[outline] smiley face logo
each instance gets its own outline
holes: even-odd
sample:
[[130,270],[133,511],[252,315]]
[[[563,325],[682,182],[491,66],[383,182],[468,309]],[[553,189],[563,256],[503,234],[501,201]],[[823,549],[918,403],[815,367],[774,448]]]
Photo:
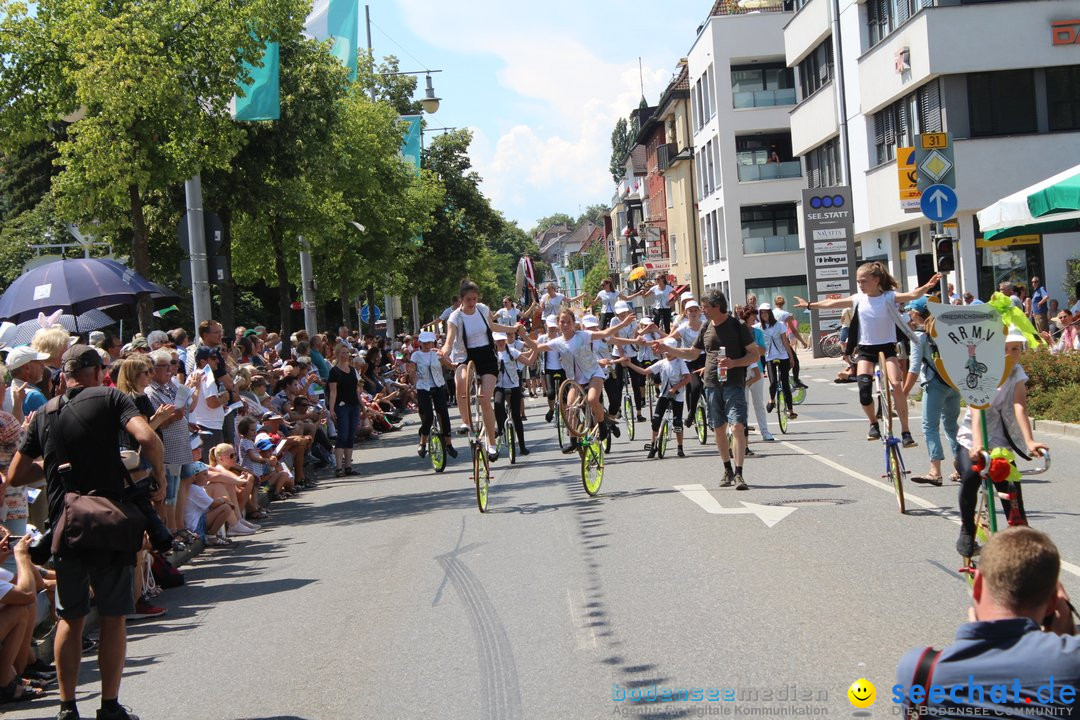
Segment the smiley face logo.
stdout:
[[858,708],[868,708],[873,704],[876,698],[876,689],[874,685],[864,678],[860,678],[851,685],[848,690],[848,698],[852,705]]

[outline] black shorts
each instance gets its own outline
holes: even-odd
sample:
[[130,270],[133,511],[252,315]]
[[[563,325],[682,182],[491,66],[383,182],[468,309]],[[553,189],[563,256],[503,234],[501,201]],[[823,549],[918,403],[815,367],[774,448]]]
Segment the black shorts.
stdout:
[[133,566],[125,564],[89,564],[74,552],[66,556],[59,556],[54,559],[56,575],[56,596],[57,614],[65,620],[76,620],[89,614],[91,607],[91,589],[99,615],[111,617],[129,615],[135,613],[134,602]]
[[865,360],[877,364],[879,353],[884,353],[886,358],[897,357],[897,351],[896,342],[889,343],[876,345],[859,345],[857,349],[857,360]]
[[562,383],[566,378],[565,370],[561,369],[545,369],[546,383],[546,396],[553,399],[556,397],[558,390]]
[[477,376],[480,377],[487,375],[498,376],[498,363],[494,349],[490,344],[485,346],[470,348],[467,349],[467,360],[474,363]]

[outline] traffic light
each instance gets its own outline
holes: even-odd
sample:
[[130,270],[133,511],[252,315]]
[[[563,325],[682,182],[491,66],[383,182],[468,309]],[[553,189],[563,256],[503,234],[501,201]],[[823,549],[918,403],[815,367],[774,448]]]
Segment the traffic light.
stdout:
[[951,236],[935,236],[935,243],[937,259],[937,270],[943,273],[955,271],[955,264],[953,240]]

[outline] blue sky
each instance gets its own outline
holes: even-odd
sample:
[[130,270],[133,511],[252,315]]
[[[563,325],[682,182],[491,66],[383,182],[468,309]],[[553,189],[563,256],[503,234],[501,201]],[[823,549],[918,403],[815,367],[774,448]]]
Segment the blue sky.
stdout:
[[474,166],[484,179],[483,190],[497,209],[529,231],[540,217],[559,211],[574,215],[591,203],[609,203],[615,188],[608,171],[611,131],[617,119],[628,115],[641,98],[637,57],[641,56],[646,100],[654,105],[672,77],[678,60],[687,54],[695,38],[695,30],[710,11],[712,0],[676,0],[672,2],[565,0],[538,2],[475,0],[454,3],[431,0],[375,0],[369,3],[372,22],[372,42],[376,57],[397,55],[402,70],[441,69],[432,79],[442,102],[438,113],[427,118],[429,127],[468,127],[475,133],[471,154]]

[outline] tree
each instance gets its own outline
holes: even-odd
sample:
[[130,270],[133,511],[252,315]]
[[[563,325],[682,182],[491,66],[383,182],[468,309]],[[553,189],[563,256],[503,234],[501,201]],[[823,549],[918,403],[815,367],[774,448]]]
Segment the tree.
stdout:
[[571,231],[575,230],[579,224],[577,220],[571,216],[565,213],[554,213],[537,220],[535,225],[531,232],[532,236],[538,233],[560,225],[565,225]]
[[[266,42],[299,35],[310,4],[304,0],[235,0],[229,3],[206,4],[197,0],[155,0],[109,3],[92,0],[40,0],[31,16],[23,3],[0,1],[0,136],[16,142],[47,138],[47,128],[60,117],[80,118],[69,127],[66,138],[55,143],[61,170],[52,183],[59,213],[70,220],[97,221],[102,232],[121,239],[129,236],[134,270],[148,275],[151,257],[145,208],[147,198],[210,168],[225,167],[239,148],[241,136],[230,116],[229,105],[245,62],[259,62]],[[139,310],[140,325],[145,331],[150,323],[149,306],[143,302]]]
[[612,152],[609,167],[613,181],[617,184],[625,174],[625,163],[635,143],[635,138],[625,118],[620,118],[616,123],[611,136]]
[[610,209],[608,205],[604,204],[591,204],[585,209],[577,219],[575,227],[585,224],[585,222],[590,221],[603,228],[604,222],[604,217],[609,215]]

